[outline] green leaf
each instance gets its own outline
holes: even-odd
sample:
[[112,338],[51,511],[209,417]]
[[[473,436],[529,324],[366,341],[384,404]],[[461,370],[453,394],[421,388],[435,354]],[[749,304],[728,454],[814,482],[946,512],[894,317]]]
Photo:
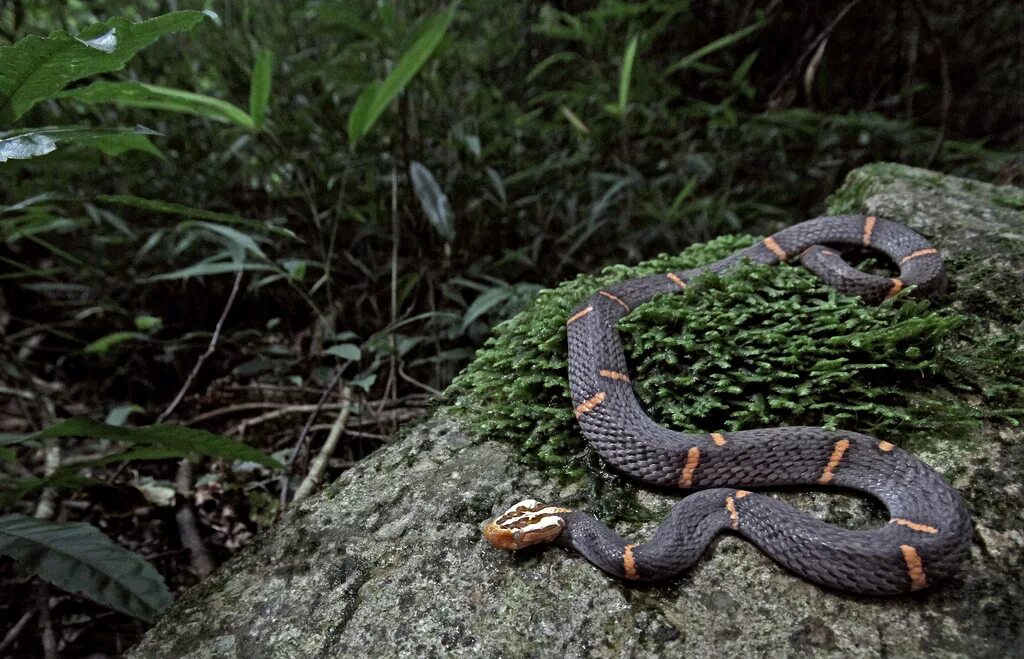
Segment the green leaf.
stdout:
[[332,346],[324,350],[324,354],[336,356],[340,358],[352,361],[358,361],[361,357],[361,353],[360,349],[357,345],[349,343],[345,343]]
[[84,349],[85,354],[91,354],[104,355],[114,347],[127,341],[134,340],[149,340],[147,336],[138,332],[124,331],[119,331],[108,334],[88,344]]
[[116,426],[123,426],[131,414],[136,413],[142,413],[146,410],[137,404],[126,404],[112,408],[108,413],[104,423]]
[[199,263],[171,272],[145,278],[140,281],[147,283],[161,281],[189,279],[197,277],[239,272],[240,271],[276,271],[273,266],[266,264],[232,261],[227,262]]
[[498,286],[488,290],[476,298],[467,310],[463,318],[461,329],[462,333],[478,318],[497,305],[507,300],[512,296],[514,292],[512,288],[507,286]]
[[129,128],[92,128],[77,126],[55,127],[32,128],[0,134],[0,162],[19,159],[27,159],[48,154],[56,150],[58,142],[83,145],[98,149],[107,155],[116,156],[130,150],[137,150],[162,158],[162,154],[149,140],[149,136],[160,134],[143,127]]
[[281,464],[254,448],[226,437],[200,430],[169,424],[164,424],[132,428],[115,426],[87,419],[78,418],[64,421],[26,437],[22,441],[50,438],[80,437],[109,439],[174,451],[176,455],[187,453],[216,458],[251,461],[273,468],[281,468]]
[[139,331],[145,331],[153,329],[158,329],[162,324],[162,319],[158,317],[149,315],[137,315],[134,320],[134,324]]
[[24,434],[4,433],[0,433],[0,446],[19,444],[24,442],[30,435]]
[[172,604],[173,599],[162,578],[152,565],[136,553],[126,550],[91,525],[79,523],[57,523],[17,514],[0,516],[0,553],[17,559],[27,571],[71,593],[80,593],[105,606],[152,623]]
[[382,42],[387,41],[387,36],[383,30],[376,25],[365,20],[359,15],[358,8],[352,6],[348,0],[336,0],[320,3],[318,17],[321,22],[333,28],[342,27],[360,36]]
[[750,34],[760,29],[766,24],[768,20],[762,20],[711,42],[682,58],[665,70],[664,75],[668,75],[691,66],[704,57],[734,44]]
[[639,35],[634,35],[628,44],[625,51],[620,75],[618,91],[618,112],[619,116],[624,116],[626,112],[627,107],[633,67],[638,44]]
[[249,113],[255,130],[261,130],[264,122],[271,95],[271,91],[273,67],[273,53],[268,49],[262,49],[257,55],[253,67],[250,80]]
[[419,37],[402,56],[383,82],[370,84],[358,97],[349,118],[349,141],[353,146],[368,133],[383,112],[404,89],[429,59],[443,39],[461,1],[457,0],[448,9],[430,18],[425,24]]
[[376,381],[377,377],[377,373],[370,373],[366,375],[355,379],[350,382],[350,385],[354,388],[361,389],[364,391],[369,392]]
[[290,238],[295,238],[295,234],[288,229],[241,217],[236,215],[193,208],[182,204],[160,200],[143,198],[132,195],[98,195],[95,200],[133,207],[154,212],[196,219],[201,219],[228,224],[240,225]]
[[231,227],[215,223],[198,221],[196,222],[188,222],[182,223],[181,227],[186,228],[192,226],[200,227],[223,237],[230,243],[236,245],[244,250],[262,258],[266,258],[266,255],[251,236]]
[[162,35],[191,29],[205,17],[200,11],[179,11],[134,24],[120,17],[90,26],[78,38],[60,30],[53,32],[48,37],[28,36],[9,46],[0,47],[0,126],[9,125],[38,102],[50,98],[71,82],[101,73],[120,70],[137,51],[150,45]]
[[100,104],[111,103],[121,107],[130,107],[163,110],[190,114],[224,122],[233,123],[252,131],[255,127],[253,118],[242,109],[228,102],[216,98],[179,89],[138,82],[97,81],[87,86],[59,93],[56,97],[60,99],[69,99],[88,104]]
[[410,176],[416,194],[429,221],[446,242],[453,242],[455,238],[454,218],[448,198],[430,171],[418,161],[413,161],[410,166]]
[[347,127],[350,145],[354,146],[361,137],[365,135],[376,121],[376,117],[371,119],[370,114],[381,85],[380,81],[373,81],[366,86],[357,98],[350,113]]
[[580,134],[585,135],[590,133],[589,127],[570,109],[567,106],[563,105],[559,107],[561,113]]

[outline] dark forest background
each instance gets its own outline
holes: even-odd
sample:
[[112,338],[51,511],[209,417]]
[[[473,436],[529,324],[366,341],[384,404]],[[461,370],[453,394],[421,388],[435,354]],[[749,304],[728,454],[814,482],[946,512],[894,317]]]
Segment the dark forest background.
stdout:
[[[14,561],[0,558],[0,654],[116,654],[126,649],[171,600],[286,512],[286,508],[381,445],[400,423],[420,415],[467,362],[493,325],[518,311],[542,288],[610,263],[632,263],[726,233],[763,233],[814,216],[852,167],[889,160],[1003,184],[1024,180],[1023,4],[942,0],[817,2],[660,0],[579,2],[300,0],[281,2],[175,0],[35,2],[0,0],[0,409],[0,505],[0,550],[26,560],[70,541],[146,559],[155,571],[136,578],[64,557],[43,582]],[[111,27],[119,49],[146,32],[124,68],[89,63],[110,52]],[[97,597],[104,578],[125,592]],[[79,583],[67,576],[76,565],[87,573]]]

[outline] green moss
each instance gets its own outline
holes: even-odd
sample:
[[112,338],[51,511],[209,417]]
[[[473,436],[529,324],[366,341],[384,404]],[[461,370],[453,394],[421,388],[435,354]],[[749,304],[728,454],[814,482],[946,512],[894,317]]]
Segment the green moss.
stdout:
[[[767,267],[745,264],[722,277],[710,275],[698,279],[682,294],[659,297],[633,311],[620,325],[640,399],[655,420],[681,430],[705,431],[803,424],[857,430],[893,440],[913,450],[934,441],[966,438],[982,418],[1014,419],[1024,387],[1024,366],[1020,351],[1012,351],[1012,337],[993,337],[979,331],[983,319],[905,296],[874,307],[838,293],[798,266]],[[689,249],[677,256],[661,256],[633,267],[613,266],[597,276],[584,275],[542,293],[529,309],[496,327],[476,359],[448,390],[456,409],[479,434],[519,444],[523,460],[579,476],[598,467],[573,419],[567,380],[565,319],[576,304],[613,281],[709,263],[755,241],[751,236],[727,236]]]

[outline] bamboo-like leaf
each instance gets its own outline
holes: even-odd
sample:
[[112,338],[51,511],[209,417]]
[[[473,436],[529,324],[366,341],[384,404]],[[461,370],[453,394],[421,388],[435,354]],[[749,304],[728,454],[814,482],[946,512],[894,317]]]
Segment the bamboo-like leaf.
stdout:
[[563,104],[560,108],[560,112],[579,133],[583,135],[588,135],[590,131],[589,127],[570,109]]
[[108,334],[88,344],[83,350],[87,354],[91,354],[104,355],[116,346],[122,343],[133,340],[149,340],[149,337],[144,334],[138,332],[124,331],[119,331]]
[[102,438],[174,451],[180,454],[194,454],[217,458],[250,461],[274,468],[280,468],[281,464],[252,447],[231,439],[201,430],[169,424],[164,424],[131,428],[111,425],[87,419],[78,418],[64,421],[26,437],[21,441],[29,441],[47,438],[85,437],[90,438]]
[[687,55],[666,69],[663,74],[667,75],[691,66],[704,57],[734,44],[750,34],[760,29],[766,24],[768,20],[762,20],[715,40]]
[[476,320],[485,313],[497,305],[507,300],[512,296],[514,292],[512,288],[508,286],[497,286],[488,290],[476,298],[467,310],[463,318],[461,326],[462,333]]
[[94,527],[80,523],[57,523],[17,514],[0,516],[0,553],[14,558],[29,572],[71,593],[80,593],[105,606],[150,622],[155,621],[170,605],[173,599],[160,574],[144,558],[118,545]]
[[253,67],[250,81],[249,112],[255,130],[261,130],[264,122],[271,95],[271,91],[273,67],[273,53],[268,49],[262,49],[257,55]]
[[382,83],[371,83],[358,97],[349,118],[348,126],[350,144],[354,146],[363,137],[368,133],[383,112],[411,81],[431,56],[443,39],[459,5],[460,0],[456,0],[448,9],[430,18],[425,24],[419,37],[403,55]]
[[162,158],[162,154],[149,140],[149,136],[159,134],[143,127],[129,128],[91,128],[79,126],[32,128],[0,134],[0,162],[37,157],[56,151],[58,143],[78,144],[98,149],[110,156],[116,156],[130,150],[137,150]]
[[639,35],[634,35],[627,45],[623,58],[622,68],[621,66],[618,93],[618,112],[619,116],[624,116],[626,112],[633,69],[638,43]]
[[50,98],[71,82],[100,73],[120,70],[137,51],[150,45],[162,35],[191,29],[205,17],[200,11],[178,11],[135,24],[121,17],[90,26],[78,38],[60,30],[53,32],[48,37],[28,36],[10,46],[0,47],[0,127],[10,124],[40,101]]
[[212,222],[197,221],[195,222],[185,222],[180,225],[181,228],[186,228],[192,226],[198,227],[225,238],[228,242],[234,244],[242,249],[262,258],[266,258],[266,255],[259,246],[256,240],[251,236],[232,227]]
[[151,276],[140,281],[147,283],[159,281],[181,280],[199,277],[232,273],[236,273],[240,271],[255,272],[272,272],[276,271],[273,266],[266,264],[234,261],[220,262],[203,262],[167,273]]
[[443,191],[433,175],[426,167],[417,161],[413,161],[410,167],[410,176],[416,194],[427,217],[430,222],[446,242],[453,242],[456,236],[453,215],[447,195]]
[[211,119],[235,124],[252,131],[255,127],[254,119],[242,109],[228,102],[216,98],[179,89],[138,82],[97,81],[87,86],[59,93],[56,97],[60,99],[69,99],[88,104],[102,104],[109,103],[122,107],[129,107],[153,109],[191,114]]
[[178,203],[161,200],[144,198],[131,195],[98,195],[95,200],[102,202],[106,202],[133,207],[154,212],[173,215],[195,219],[209,220],[220,223],[238,225],[289,238],[296,238],[295,234],[288,229],[268,224],[236,215],[195,208]]

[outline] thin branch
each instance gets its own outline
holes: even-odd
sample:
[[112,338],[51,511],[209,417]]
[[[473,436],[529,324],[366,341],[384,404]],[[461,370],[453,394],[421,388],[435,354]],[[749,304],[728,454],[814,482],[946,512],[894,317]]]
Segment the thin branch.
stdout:
[[320,483],[329,459],[333,453],[345,428],[351,407],[351,392],[349,386],[343,386],[340,394],[345,402],[341,412],[336,419],[325,442],[295,494],[292,503],[296,503],[308,498]]
[[769,98],[776,98],[781,92],[790,79],[797,75],[800,70],[805,68],[803,62],[814,56],[819,49],[824,41],[828,39],[834,29],[845,16],[851,10],[863,0],[850,0],[837,14],[822,31],[813,39],[804,52],[798,59],[794,67],[783,77],[769,96]]
[[[288,502],[288,483],[295,460],[304,444],[312,426],[322,410],[330,394],[340,382],[343,373],[349,362],[347,362],[338,367],[330,383],[325,387],[317,404],[307,420],[294,446],[280,477],[280,512],[284,511]],[[346,410],[348,401],[343,402]]]
[[[398,312],[397,289],[400,236],[400,224],[398,206],[398,179],[397,168],[392,158],[391,204],[392,208],[392,243],[390,293],[390,324],[392,329],[397,321]],[[389,335],[390,361],[388,385],[394,387],[391,391],[393,400],[398,397],[397,388],[396,374],[398,357],[397,350],[397,340],[393,328]]]
[[185,459],[180,461],[175,479],[175,492],[183,498],[175,511],[175,517],[183,547],[187,549],[192,570],[199,579],[204,579],[213,572],[214,564],[198,530],[198,526],[191,500],[193,489],[193,465]]
[[198,359],[195,365],[176,396],[171,403],[156,419],[156,423],[161,423],[170,416],[183,399],[205,362],[215,351],[224,324],[239,290],[244,271],[240,269],[236,276],[228,299],[219,318],[207,349]]
[[40,583],[37,592],[37,608],[39,615],[39,631],[44,659],[57,659],[58,655],[58,646],[57,637],[53,626],[50,608],[49,599],[50,590],[48,583]]
[[15,641],[17,637],[37,613],[36,609],[31,609],[26,611],[14,626],[8,631],[0,642],[0,653],[2,653]]
[[443,392],[415,379],[406,373],[403,367],[399,365],[398,370],[398,374],[406,381],[420,388],[434,396],[441,396]]

